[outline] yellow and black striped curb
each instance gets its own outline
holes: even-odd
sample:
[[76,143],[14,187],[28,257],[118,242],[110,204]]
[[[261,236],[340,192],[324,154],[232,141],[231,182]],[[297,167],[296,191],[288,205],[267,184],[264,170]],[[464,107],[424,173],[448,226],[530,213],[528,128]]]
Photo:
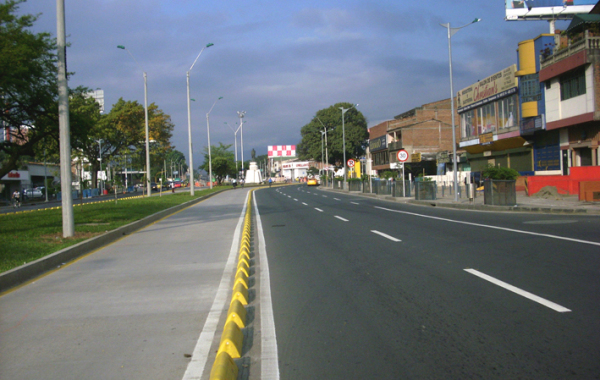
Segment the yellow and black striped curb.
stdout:
[[234,281],[231,300],[227,315],[216,358],[213,364],[210,374],[210,380],[236,380],[238,376],[238,367],[234,360],[242,357],[243,334],[242,330],[246,327],[246,307],[249,301],[248,293],[251,262],[251,258],[252,214],[251,210],[252,200],[252,190],[248,198],[242,236],[239,250],[237,268]]

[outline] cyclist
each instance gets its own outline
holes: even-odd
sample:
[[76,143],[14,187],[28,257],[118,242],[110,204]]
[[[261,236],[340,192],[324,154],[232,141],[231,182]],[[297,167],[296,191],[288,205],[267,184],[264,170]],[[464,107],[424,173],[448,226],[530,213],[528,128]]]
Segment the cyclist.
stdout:
[[12,194],[13,206],[14,207],[20,207],[21,203],[20,200],[20,195],[21,195],[19,190],[14,190],[16,191]]

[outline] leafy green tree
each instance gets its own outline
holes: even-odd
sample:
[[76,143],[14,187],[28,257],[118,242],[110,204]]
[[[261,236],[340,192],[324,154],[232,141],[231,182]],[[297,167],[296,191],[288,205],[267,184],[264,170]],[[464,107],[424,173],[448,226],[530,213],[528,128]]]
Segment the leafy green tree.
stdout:
[[515,180],[519,175],[518,171],[510,168],[500,166],[496,166],[489,164],[482,172],[482,177],[487,178],[498,180]]
[[[338,103],[325,109],[319,110],[313,119],[301,129],[302,140],[297,147],[299,159],[306,160],[312,159],[321,161],[321,131],[324,131],[324,127],[328,129],[327,144],[328,142],[327,150],[329,157],[325,158],[326,162],[334,163],[338,166],[342,166],[343,156],[343,141],[342,114],[341,107],[349,110],[345,113],[344,117],[346,145],[346,158],[355,158],[364,155],[368,136],[367,121],[360,111],[353,107],[351,103]],[[325,146],[323,141],[323,155],[325,152]]]
[[0,120],[2,127],[8,128],[10,139],[0,144],[2,160],[0,164],[0,177],[17,168],[19,159],[25,156],[33,157],[35,153],[34,147],[50,138],[58,140],[58,122],[57,99],[55,43],[48,32],[35,34],[29,31],[38,17],[33,15],[16,16],[21,0],[6,0],[0,4]]
[[[236,171],[235,166],[235,159],[234,152],[229,150],[232,146],[231,144],[225,145],[219,141],[219,146],[211,145],[212,171],[213,176],[218,181],[219,185],[227,175],[234,176]],[[209,162],[208,147],[204,147],[204,163],[199,168],[203,170],[207,173],[209,173]]]

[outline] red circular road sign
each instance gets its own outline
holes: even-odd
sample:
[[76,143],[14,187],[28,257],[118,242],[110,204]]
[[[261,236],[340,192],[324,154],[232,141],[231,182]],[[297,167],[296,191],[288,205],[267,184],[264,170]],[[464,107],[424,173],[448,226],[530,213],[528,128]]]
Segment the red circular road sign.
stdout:
[[354,167],[355,165],[355,161],[353,159],[349,159],[347,162],[348,167]]
[[397,157],[400,162],[405,162],[408,160],[409,156],[407,151],[403,149],[401,150],[399,150],[397,154]]

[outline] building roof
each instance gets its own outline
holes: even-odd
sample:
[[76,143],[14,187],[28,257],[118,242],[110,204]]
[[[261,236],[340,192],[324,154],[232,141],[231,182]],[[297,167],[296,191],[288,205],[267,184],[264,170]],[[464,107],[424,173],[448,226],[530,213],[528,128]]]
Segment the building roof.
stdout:
[[579,32],[586,29],[593,24],[600,24],[600,14],[578,14],[573,17],[573,19],[568,27],[565,32],[570,33],[575,32]]

